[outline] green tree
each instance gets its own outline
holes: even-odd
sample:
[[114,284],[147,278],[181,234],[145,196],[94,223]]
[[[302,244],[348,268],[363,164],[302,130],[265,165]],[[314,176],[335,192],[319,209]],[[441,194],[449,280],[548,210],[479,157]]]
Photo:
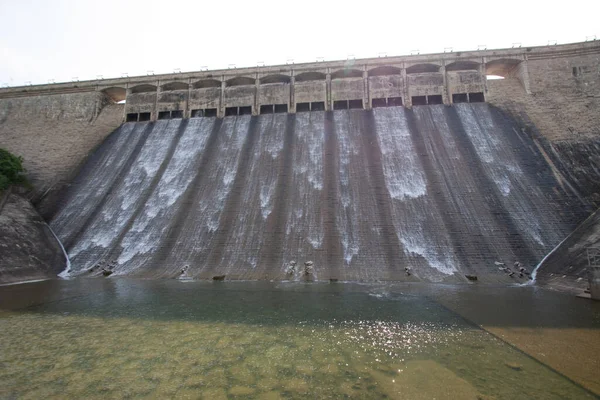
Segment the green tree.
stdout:
[[16,156],[4,149],[0,148],[0,190],[5,190],[10,184],[28,184],[24,174],[25,170],[22,165],[23,157]]

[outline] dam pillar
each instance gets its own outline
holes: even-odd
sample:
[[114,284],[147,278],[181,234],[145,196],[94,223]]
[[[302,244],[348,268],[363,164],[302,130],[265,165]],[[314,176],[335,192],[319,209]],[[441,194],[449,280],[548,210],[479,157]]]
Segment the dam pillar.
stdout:
[[191,118],[191,113],[190,106],[191,98],[192,78],[188,78],[188,91],[186,105],[186,109],[184,114],[184,118]]
[[521,83],[527,94],[532,94],[530,88],[529,73],[528,69],[527,56],[524,56],[524,60],[518,65],[517,70],[517,76]]
[[296,112],[295,99],[295,79],[294,72],[292,69],[291,73],[290,82],[290,97],[289,102],[288,109],[290,113],[294,113]]
[[484,102],[486,98],[488,90],[487,86],[486,69],[486,57],[482,57],[481,63],[478,70],[479,71],[480,79],[483,89]]
[[161,90],[160,84],[160,80],[159,79],[156,83],[156,94],[154,107],[154,111],[152,116],[151,117],[152,120],[154,121],[158,120],[158,115],[159,111],[158,110],[158,106],[159,98]]
[[219,99],[219,105],[217,113],[217,117],[222,118],[225,116],[224,103],[224,95],[226,84],[225,80],[225,76],[221,76],[221,87]]
[[330,70],[328,67],[326,77],[326,102],[325,111],[329,111],[333,110],[332,102],[331,83],[331,77]]
[[256,73],[255,85],[254,94],[254,102],[252,111],[252,115],[256,116],[257,115],[259,114],[260,104],[259,100],[260,88],[260,80],[259,75],[260,74]]
[[364,65],[363,76],[363,88],[364,86],[363,94],[363,108],[367,110],[371,109],[371,104],[369,92],[369,85],[367,67],[368,66]]
[[403,82],[402,93],[403,98],[405,107],[410,108],[412,107],[412,100],[410,96],[409,95],[408,83],[405,63],[403,63],[401,71],[402,81]]
[[447,105],[452,103],[451,98],[452,96],[449,95],[448,79],[446,70],[445,63],[446,62],[442,61],[442,66],[440,67],[440,71],[442,75],[443,79],[443,85],[442,100],[443,104],[447,104]]

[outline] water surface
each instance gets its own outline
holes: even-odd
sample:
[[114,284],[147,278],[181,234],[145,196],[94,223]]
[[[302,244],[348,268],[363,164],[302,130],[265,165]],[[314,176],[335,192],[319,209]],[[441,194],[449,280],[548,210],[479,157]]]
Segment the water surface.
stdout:
[[577,383],[527,355],[450,309],[463,311],[470,319],[485,315],[498,326],[511,329],[513,309],[491,308],[501,298],[510,308],[517,301],[527,315],[531,307],[539,307],[535,317],[522,317],[520,327],[549,326],[593,329],[597,333],[599,308],[580,307],[573,312],[571,302],[532,288],[497,288],[485,291],[467,286],[319,284],[252,282],[218,282],[143,281],[128,279],[81,279],[69,281],[49,281],[0,288],[0,398],[261,398],[388,398],[409,399],[430,398],[563,399],[596,398]]

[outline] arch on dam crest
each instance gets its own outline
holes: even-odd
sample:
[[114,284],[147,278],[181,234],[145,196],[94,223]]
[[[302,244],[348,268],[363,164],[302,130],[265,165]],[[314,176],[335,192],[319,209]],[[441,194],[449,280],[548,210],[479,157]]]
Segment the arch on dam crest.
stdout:
[[212,88],[220,88],[221,86],[221,81],[213,79],[204,79],[198,81],[193,84],[193,88],[195,89]]
[[506,77],[512,74],[515,69],[524,60],[516,59],[498,59],[489,62],[485,64],[486,70],[486,75],[490,75],[497,76]]
[[435,72],[439,72],[440,66],[434,64],[428,63],[423,63],[421,64],[416,64],[406,68],[406,73],[408,74],[429,73]]
[[157,91],[157,86],[148,84],[143,84],[132,87],[130,90],[132,94],[142,93],[155,92]]
[[273,75],[268,75],[264,77],[260,78],[260,84],[284,83],[290,83],[291,79],[290,76],[285,75],[281,74],[271,74]]
[[326,80],[326,76],[324,73],[316,72],[304,72],[295,76],[295,80],[296,82],[317,81],[322,80]]
[[186,90],[190,87],[187,83],[174,81],[176,82],[173,82],[167,83],[161,86],[161,90],[164,91],[182,90]]
[[126,89],[122,87],[111,87],[109,88],[104,89],[101,91],[113,100],[113,101],[117,103],[126,99]]
[[225,82],[228,87],[232,86],[236,86],[253,85],[255,84],[255,80],[256,79],[247,77],[239,76],[240,77],[235,77],[230,79]]
[[333,72],[331,75],[331,80],[335,79],[354,78],[362,78],[363,74],[363,72],[359,70],[355,69],[344,69]]
[[479,68],[481,64],[477,62],[471,61],[456,61],[446,65],[446,71],[452,71],[473,70],[479,70]]
[[380,66],[375,68],[368,70],[368,75],[371,76],[379,76],[400,75],[401,73],[401,68],[390,66]]

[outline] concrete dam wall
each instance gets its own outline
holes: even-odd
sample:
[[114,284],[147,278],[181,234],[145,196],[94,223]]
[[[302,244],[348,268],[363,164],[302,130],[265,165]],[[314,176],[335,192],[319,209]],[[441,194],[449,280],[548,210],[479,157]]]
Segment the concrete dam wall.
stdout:
[[[591,211],[575,191],[559,183],[549,163],[529,136],[518,129],[518,124],[495,107],[484,103],[467,104],[380,108],[372,110],[311,111],[306,113],[233,116],[224,119],[204,117],[123,124],[94,152],[77,177],[50,224],[65,245],[72,261],[72,275],[97,275],[109,264],[117,276],[210,278],[225,275],[227,279],[303,279],[303,262],[314,262],[314,280],[332,279],[362,281],[386,280],[463,281],[468,273],[485,282],[525,282],[528,276],[508,275],[498,263],[510,266],[517,261],[530,269]],[[295,261],[299,265],[293,273],[289,267]]]

